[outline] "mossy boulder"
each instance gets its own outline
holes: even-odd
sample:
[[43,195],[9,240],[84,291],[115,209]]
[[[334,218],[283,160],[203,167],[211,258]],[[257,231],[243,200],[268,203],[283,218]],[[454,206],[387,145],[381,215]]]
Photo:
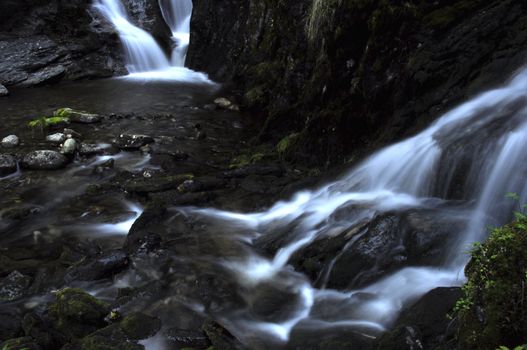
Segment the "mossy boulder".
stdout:
[[56,300],[49,305],[49,315],[55,328],[69,338],[81,338],[89,334],[106,325],[105,318],[111,310],[110,306],[105,302],[99,300],[80,289],[67,288],[56,292]]
[[459,348],[468,349],[494,349],[501,345],[513,348],[518,345],[525,343],[527,326],[527,216],[521,213],[517,213],[516,221],[502,227],[494,229],[485,244],[476,244],[472,252],[472,258],[465,270],[468,281],[463,288],[464,297],[458,301],[456,307],[459,319],[459,332],[458,336]]

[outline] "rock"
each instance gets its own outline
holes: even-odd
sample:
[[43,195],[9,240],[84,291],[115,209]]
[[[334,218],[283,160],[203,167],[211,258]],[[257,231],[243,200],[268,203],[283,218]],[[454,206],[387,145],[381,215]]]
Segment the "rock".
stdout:
[[0,343],[0,349],[4,350],[42,350],[42,348],[30,337],[22,337],[20,338],[10,339]]
[[40,150],[36,151],[33,151],[27,154],[22,160],[21,165],[24,168],[34,170],[54,170],[64,168],[68,162],[68,159],[62,154],[56,151],[46,150]]
[[77,146],[77,142],[74,140],[76,139],[68,138],[64,143],[61,149],[61,153],[67,155],[71,155],[75,153]]
[[30,86],[38,86],[56,83],[62,79],[66,75],[66,71],[65,66],[59,65],[57,66],[52,66],[46,67],[36,72],[32,73],[30,77],[26,80],[21,83],[20,85],[25,87]]
[[378,345],[377,349],[381,350],[420,349],[442,349],[446,343],[445,334],[450,321],[447,316],[452,310],[458,299],[462,297],[462,293],[461,288],[455,287],[448,288],[437,288],[427,293],[418,301],[412,306],[404,311],[395,323],[395,327],[381,336],[378,341]]
[[121,134],[115,141],[114,139],[114,144],[119,148],[125,150],[136,150],[141,148],[141,147],[154,142],[154,140],[151,136],[132,134]]
[[82,136],[82,135],[74,130],[69,128],[65,128],[63,132],[66,136],[69,135],[70,135],[74,138],[80,139]]
[[239,106],[238,106],[227,99],[222,97],[223,98],[218,98],[214,100],[214,103],[220,108],[229,110],[234,111],[238,111],[240,110]]
[[238,340],[229,332],[223,327],[219,324],[214,321],[210,320],[203,325],[203,330],[209,339],[214,349],[219,349],[217,350],[226,349],[224,350],[231,349],[243,348]]
[[11,155],[4,154],[0,154],[0,177],[6,176],[16,172],[17,170],[17,161],[15,157]]
[[2,139],[1,143],[2,147],[7,148],[13,148],[19,145],[20,141],[18,137],[15,135],[10,135]]
[[87,124],[91,124],[100,122],[102,118],[96,114],[86,113],[88,112],[74,110],[70,108],[62,108],[54,111],[54,116],[68,118],[70,122],[76,123]]
[[149,338],[155,335],[161,328],[161,322],[158,318],[149,316],[145,314],[141,313],[134,313],[127,316],[120,322],[119,326],[129,339],[135,340],[139,340]]
[[49,142],[56,144],[59,144],[63,143],[66,139],[67,138],[65,134],[61,133],[57,133],[53,134],[46,136],[46,141]]
[[178,348],[188,348],[205,349],[210,348],[211,344],[208,338],[203,331],[198,331],[188,330],[172,328],[165,331],[164,333],[169,342],[174,346]]
[[264,175],[281,176],[285,173],[285,169],[280,166],[268,165],[270,166],[258,165],[250,165],[239,168],[223,172],[223,176],[226,178],[241,178],[246,177],[250,175]]
[[8,90],[4,85],[0,84],[0,97],[8,96],[9,95],[9,91]]
[[129,264],[129,260],[127,254],[121,250],[114,250],[101,255],[102,256],[89,257],[82,263],[80,265],[71,267],[64,278],[68,283],[72,281],[92,281],[111,277],[127,268]]
[[159,192],[177,188],[185,181],[192,179],[194,175],[188,174],[179,174],[181,175],[176,175],[160,177],[144,178],[131,179],[125,183],[123,187],[125,191],[133,193],[144,193]]
[[105,318],[109,313],[111,309],[108,304],[97,299],[80,289],[68,288],[56,292],[55,301],[49,305],[49,316],[55,329],[56,329],[71,339],[84,337],[102,327],[106,326]]
[[88,156],[93,155],[103,154],[108,147],[107,145],[95,144],[90,144],[82,143],[80,146],[79,150],[79,154],[82,155]]
[[6,277],[0,281],[0,301],[10,301],[15,300],[23,296],[26,290],[29,286],[31,282],[31,278],[22,274],[18,271],[14,271]]

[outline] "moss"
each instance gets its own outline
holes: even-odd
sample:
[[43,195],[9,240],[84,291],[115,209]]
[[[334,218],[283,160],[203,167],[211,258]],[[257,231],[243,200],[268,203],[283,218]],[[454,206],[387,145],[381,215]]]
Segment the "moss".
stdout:
[[527,218],[524,214],[517,213],[517,220],[503,227],[494,229],[489,238],[484,244],[477,244],[471,252],[472,258],[466,268],[467,282],[463,288],[464,297],[457,302],[456,309],[460,322],[460,326],[458,338],[461,348],[468,349],[482,349],[495,348],[501,345],[512,347],[525,341],[525,332],[527,324]]
[[299,133],[294,133],[285,137],[277,144],[276,149],[280,157],[285,157],[292,151],[293,147],[298,140],[300,135]]
[[233,159],[229,167],[229,168],[234,169],[243,167],[260,162],[261,161],[265,158],[266,158],[266,154],[262,153],[256,153],[252,154],[243,154],[238,156]]
[[49,313],[55,328],[71,338],[80,338],[106,325],[104,318],[110,311],[110,306],[106,303],[97,299],[85,292],[79,289],[67,288],[56,292],[56,301],[49,305]]
[[65,117],[56,116],[48,117],[44,116],[39,118],[32,120],[28,122],[28,126],[31,128],[38,128],[43,129],[47,128],[51,126],[55,126],[69,123],[69,119]]

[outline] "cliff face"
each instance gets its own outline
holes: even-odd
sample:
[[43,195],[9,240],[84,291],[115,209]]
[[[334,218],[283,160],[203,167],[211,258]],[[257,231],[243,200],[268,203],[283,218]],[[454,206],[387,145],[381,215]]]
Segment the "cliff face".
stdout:
[[515,0],[411,1],[364,0],[315,0],[309,1],[279,0],[194,0],[194,10],[191,28],[191,43],[187,62],[191,68],[204,71],[219,81],[234,83],[245,107],[265,111],[265,126],[259,136],[260,141],[279,144],[278,150],[283,157],[320,164],[342,163],[362,156],[364,152],[414,133],[442,113],[473,94],[502,82],[516,69],[525,63],[527,44],[527,4]]
[[118,37],[112,27],[91,7],[92,0],[54,0],[50,1],[36,0],[5,0],[0,3],[0,84],[7,85],[35,86],[54,82],[64,78],[74,79],[107,77],[125,72]]

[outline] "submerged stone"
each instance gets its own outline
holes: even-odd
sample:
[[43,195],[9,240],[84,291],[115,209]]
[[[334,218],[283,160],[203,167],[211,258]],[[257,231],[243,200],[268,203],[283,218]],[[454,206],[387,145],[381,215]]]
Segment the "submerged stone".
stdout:
[[2,147],[7,148],[12,148],[18,146],[20,141],[18,137],[15,135],[9,135],[2,139],[1,143]]
[[0,154],[0,177],[6,176],[10,174],[15,173],[17,170],[17,161],[15,157],[11,155],[4,154]]

